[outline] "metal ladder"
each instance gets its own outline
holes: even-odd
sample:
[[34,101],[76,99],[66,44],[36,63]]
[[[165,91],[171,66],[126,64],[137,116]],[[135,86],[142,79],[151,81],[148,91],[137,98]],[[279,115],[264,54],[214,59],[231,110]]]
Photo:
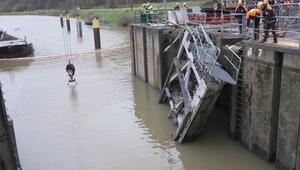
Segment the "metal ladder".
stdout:
[[239,140],[241,139],[242,117],[243,108],[244,102],[243,97],[244,99],[243,76],[243,71],[244,61],[242,57],[242,60],[240,70],[238,76],[237,83],[235,88],[234,105],[234,110],[233,110],[235,114],[235,124],[234,133],[234,137]]

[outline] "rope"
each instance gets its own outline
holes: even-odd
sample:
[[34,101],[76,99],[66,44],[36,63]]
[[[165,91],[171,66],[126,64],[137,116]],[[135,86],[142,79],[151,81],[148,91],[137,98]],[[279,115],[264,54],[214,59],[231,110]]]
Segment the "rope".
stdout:
[[[64,54],[60,54],[56,55],[52,55],[38,56],[32,57],[8,58],[0,59],[0,61],[19,61],[36,60],[41,60],[56,59],[60,59],[69,58],[69,56],[67,56]],[[78,57],[89,56],[87,55],[95,56],[90,54],[96,54],[107,51],[119,50],[120,49],[129,47],[131,45],[126,44],[124,45],[115,47],[104,49],[96,50],[85,52],[74,53],[72,54],[73,58],[75,57],[80,58]]]

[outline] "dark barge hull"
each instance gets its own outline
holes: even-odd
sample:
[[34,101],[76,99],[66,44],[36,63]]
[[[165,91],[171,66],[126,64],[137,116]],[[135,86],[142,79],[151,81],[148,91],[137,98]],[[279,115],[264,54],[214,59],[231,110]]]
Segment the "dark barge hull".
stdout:
[[31,56],[33,53],[34,52],[32,44],[25,44],[21,45],[14,45],[10,46],[0,47],[0,58],[15,58]]

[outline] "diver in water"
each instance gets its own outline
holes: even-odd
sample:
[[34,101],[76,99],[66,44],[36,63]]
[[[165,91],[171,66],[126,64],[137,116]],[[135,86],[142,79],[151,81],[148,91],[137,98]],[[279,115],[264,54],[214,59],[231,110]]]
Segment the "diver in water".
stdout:
[[67,71],[69,78],[70,76],[69,80],[69,84],[71,82],[75,82],[76,80],[74,77],[75,71],[75,67],[70,61],[69,59],[69,62],[67,66],[66,67],[66,73]]

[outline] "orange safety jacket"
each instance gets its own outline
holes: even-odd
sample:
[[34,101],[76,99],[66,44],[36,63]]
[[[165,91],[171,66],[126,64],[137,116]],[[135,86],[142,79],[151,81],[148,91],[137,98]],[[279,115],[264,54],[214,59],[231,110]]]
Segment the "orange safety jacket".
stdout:
[[256,8],[255,8],[253,9],[252,9],[247,12],[246,19],[251,19],[257,16],[260,16],[261,14],[261,10],[260,10]]

